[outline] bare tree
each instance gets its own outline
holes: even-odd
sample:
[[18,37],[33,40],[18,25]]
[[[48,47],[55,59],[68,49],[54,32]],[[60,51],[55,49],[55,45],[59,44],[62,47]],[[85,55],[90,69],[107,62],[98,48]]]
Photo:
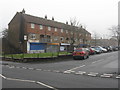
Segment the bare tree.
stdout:
[[[73,52],[74,48],[74,44],[77,39],[78,41],[78,32],[80,24],[78,20],[76,18],[72,18],[70,19],[71,29],[71,33],[72,33],[70,37],[71,42],[70,43],[71,49]],[[76,34],[77,32],[77,36]]]
[[108,29],[112,32],[112,37],[116,39],[118,43],[118,48],[120,45],[120,25],[116,26],[112,26],[111,28]]
[[0,33],[2,33],[2,37],[7,39],[8,37],[8,29],[6,28]]
[[97,46],[98,40],[100,37],[100,36],[97,32],[93,32],[93,37],[92,35],[93,41],[93,45],[96,46]]

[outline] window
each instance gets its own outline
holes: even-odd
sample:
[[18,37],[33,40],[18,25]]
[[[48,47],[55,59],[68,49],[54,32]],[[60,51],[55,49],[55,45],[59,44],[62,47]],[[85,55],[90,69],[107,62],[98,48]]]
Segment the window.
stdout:
[[58,37],[54,37],[54,41],[57,41],[58,39]]
[[48,27],[48,30],[51,31],[51,27]]
[[68,33],[68,30],[66,30],[66,33]]
[[35,28],[35,24],[31,23],[31,28]]
[[64,39],[63,37],[60,38],[62,42]]
[[30,34],[30,39],[36,39],[36,35],[34,34]]
[[43,28],[43,26],[41,24],[40,27],[41,31]]
[[57,32],[57,28],[55,28],[55,32]]
[[63,29],[61,29],[62,34],[63,33]]

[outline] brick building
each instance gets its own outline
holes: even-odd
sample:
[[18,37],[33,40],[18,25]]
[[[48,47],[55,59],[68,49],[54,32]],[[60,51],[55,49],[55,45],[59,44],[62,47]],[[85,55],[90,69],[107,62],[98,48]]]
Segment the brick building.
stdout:
[[44,52],[56,52],[60,50],[61,51],[65,51],[65,50],[69,51],[70,49],[69,47],[71,43],[73,38],[74,38],[75,42],[74,45],[85,44],[90,44],[91,36],[91,35],[88,31],[81,27],[81,28],[70,26],[72,25],[68,25],[68,23],[63,23],[55,21],[53,17],[52,20],[47,19],[47,16],[45,16],[45,18],[38,17],[26,14],[25,13],[24,9],[22,12],[17,12],[15,16],[13,18],[8,25],[9,34],[8,36],[9,40],[8,40],[10,44],[12,44],[15,48],[21,50],[19,51],[27,53]]

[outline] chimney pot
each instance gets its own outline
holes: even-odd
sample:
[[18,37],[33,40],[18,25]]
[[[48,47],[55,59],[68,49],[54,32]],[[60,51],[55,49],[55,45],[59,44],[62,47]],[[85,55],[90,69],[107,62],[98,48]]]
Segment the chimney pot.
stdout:
[[52,17],[53,22],[54,21],[54,17]]
[[47,19],[47,15],[45,15],[45,19]]
[[68,24],[68,21],[66,21],[66,24]]

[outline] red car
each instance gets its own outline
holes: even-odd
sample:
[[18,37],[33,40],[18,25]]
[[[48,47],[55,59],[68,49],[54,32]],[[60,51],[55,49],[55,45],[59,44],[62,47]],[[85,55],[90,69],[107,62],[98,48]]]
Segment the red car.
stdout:
[[73,53],[73,59],[80,59],[80,58],[84,59],[89,58],[89,51],[85,48],[77,48]]
[[88,53],[91,55],[97,54],[95,52],[95,49],[93,48],[89,48],[90,52]]

